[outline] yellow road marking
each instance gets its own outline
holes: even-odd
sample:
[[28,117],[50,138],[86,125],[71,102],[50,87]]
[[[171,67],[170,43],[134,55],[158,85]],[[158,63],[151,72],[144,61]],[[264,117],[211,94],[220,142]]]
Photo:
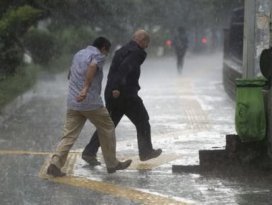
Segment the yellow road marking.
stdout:
[[152,205],[156,204],[165,205],[185,205],[189,204],[184,202],[176,200],[170,197],[166,197],[158,195],[148,193],[130,188],[126,187],[122,187],[117,185],[112,184],[93,180],[82,178],[83,177],[65,176],[67,177],[47,178],[47,179],[51,181],[63,184],[70,185],[86,189],[111,195],[115,197],[119,197],[123,198],[128,199],[137,203],[141,203],[145,205]]
[[47,155],[51,153],[48,152],[37,152],[31,151],[15,150],[0,150],[0,155]]
[[[0,150],[0,155],[48,155],[52,153],[49,152],[38,152],[32,151],[16,150]],[[69,152],[72,153],[77,153],[79,152],[73,151]]]
[[[189,203],[173,198],[175,197],[161,196],[163,195],[149,193],[128,187],[124,187],[117,185],[109,183],[92,180],[80,177],[72,176],[75,163],[76,159],[80,152],[81,151],[71,151],[68,156],[67,161],[63,169],[69,175],[65,177],[59,177],[55,178],[53,177],[49,177],[46,172],[52,153],[48,152],[40,152],[17,150],[0,150],[0,155],[45,155],[49,156],[41,168],[39,175],[40,178],[47,179],[54,182],[73,186],[82,188],[111,195],[115,197],[119,197],[133,201],[139,203],[146,205],[152,205],[156,204],[165,205],[185,205],[189,204]],[[155,159],[147,163],[138,163],[138,165],[133,169],[151,169],[157,166],[163,162],[176,158],[177,156],[164,155],[161,159],[160,162]]]
[[64,168],[66,171],[67,174],[68,172],[71,176],[73,173],[74,167],[77,157],[79,154],[80,153],[71,153],[70,155],[69,153],[67,160],[67,164],[66,162]]
[[[164,205],[184,205],[189,204],[182,201],[170,197],[149,193],[131,188],[127,187],[123,187],[118,185],[113,184],[94,180],[83,178],[84,177],[73,176],[73,171],[76,159],[79,154],[78,152],[74,152],[69,154],[65,165],[63,169],[68,175],[64,177],[56,177],[58,178],[51,177],[46,174],[46,170],[48,166],[51,155],[47,158],[40,171],[39,176],[44,179],[58,183],[69,185],[82,188],[87,189],[98,192],[111,195],[115,197],[119,197],[133,201],[139,203],[146,205],[152,205],[157,204]],[[169,157],[168,155],[163,158]]]

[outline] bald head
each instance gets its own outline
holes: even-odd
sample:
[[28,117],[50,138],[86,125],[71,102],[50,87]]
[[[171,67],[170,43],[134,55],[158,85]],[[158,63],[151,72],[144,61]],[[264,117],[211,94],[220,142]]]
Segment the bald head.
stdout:
[[142,30],[137,30],[133,35],[132,40],[136,42],[140,47],[144,49],[147,48],[150,41],[150,37],[148,33],[144,30],[140,29]]

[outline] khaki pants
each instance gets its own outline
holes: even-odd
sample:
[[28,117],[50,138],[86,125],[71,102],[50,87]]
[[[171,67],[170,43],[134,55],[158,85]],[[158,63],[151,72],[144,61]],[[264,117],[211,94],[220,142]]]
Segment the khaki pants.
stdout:
[[96,110],[87,111],[83,111],[67,110],[66,119],[64,127],[64,131],[63,136],[60,142],[57,147],[55,154],[52,156],[51,163],[55,165],[59,168],[63,167],[66,161],[69,152],[71,148],[77,139],[87,119],[94,124],[97,129],[99,138],[101,145],[102,153],[107,167],[110,168],[115,167],[119,162],[116,158],[116,146],[115,131],[115,127],[106,108],[104,107]]

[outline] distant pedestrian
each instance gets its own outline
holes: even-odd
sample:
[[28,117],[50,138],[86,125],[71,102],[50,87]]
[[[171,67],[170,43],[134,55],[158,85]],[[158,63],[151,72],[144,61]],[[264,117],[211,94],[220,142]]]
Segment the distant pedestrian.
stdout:
[[173,46],[175,50],[177,61],[177,68],[179,72],[181,72],[183,68],[184,63],[184,59],[188,46],[188,41],[186,33],[186,29],[185,31],[184,27],[178,27],[174,33],[173,42]]
[[114,125],[106,108],[104,107],[102,99],[100,95],[101,91],[101,84],[103,76],[103,67],[106,55],[108,54],[111,44],[105,37],[99,37],[93,41],[93,45],[79,51],[74,55],[72,64],[70,69],[69,80],[69,89],[67,101],[67,109],[66,118],[63,135],[61,140],[57,147],[56,151],[51,158],[50,164],[47,170],[47,174],[57,177],[66,175],[61,170],[65,163],[69,152],[79,135],[87,119],[94,124],[97,129],[99,140],[100,141],[103,155],[106,165],[108,173],[112,173],[117,170],[126,169],[131,163],[131,159],[124,162],[119,162],[116,158],[116,152],[115,129]]
[[[140,67],[147,55],[144,49],[148,47],[150,40],[149,34],[143,30],[138,30],[133,34],[132,40],[115,52],[110,68],[105,92],[105,99],[107,108],[116,127],[123,116],[126,115],[136,127],[139,153],[140,160],[143,161],[158,157],[162,151],[161,149],[153,149],[151,138],[151,130],[149,122],[149,116],[141,98],[137,95],[140,88],[139,84],[140,72],[141,72]],[[97,136],[97,132],[95,132],[92,137],[89,143],[85,148],[82,154],[82,158],[90,164],[94,165],[101,164],[96,158],[97,151],[101,143]]]

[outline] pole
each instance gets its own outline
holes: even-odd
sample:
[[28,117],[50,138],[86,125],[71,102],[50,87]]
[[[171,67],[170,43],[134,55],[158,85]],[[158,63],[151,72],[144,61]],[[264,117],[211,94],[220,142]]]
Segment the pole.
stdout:
[[254,14],[256,9],[256,4],[255,0],[245,0],[244,13],[244,30],[243,51],[243,72],[242,74],[243,78],[250,78],[254,76],[255,58],[255,21],[256,19]]
[[252,78],[260,74],[259,61],[259,57],[263,49],[268,48],[270,39],[270,30],[269,26],[270,18],[270,10],[271,12],[270,6],[271,0],[245,0],[244,25],[244,32],[243,55],[243,71],[242,76],[245,78]]

